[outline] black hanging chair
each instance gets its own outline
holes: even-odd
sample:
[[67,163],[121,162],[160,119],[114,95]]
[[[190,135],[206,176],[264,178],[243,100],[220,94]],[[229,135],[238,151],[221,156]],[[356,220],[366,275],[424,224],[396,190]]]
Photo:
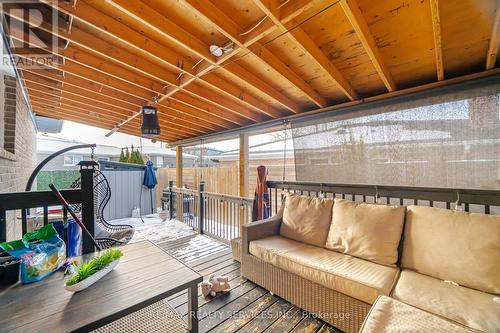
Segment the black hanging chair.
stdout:
[[[106,221],[104,217],[104,210],[111,197],[111,189],[108,180],[99,170],[95,170],[94,177],[94,208],[96,216],[95,227],[95,239],[102,249],[110,248],[111,247],[126,244],[131,240],[134,234],[134,230],[133,226],[125,224],[111,224]],[[78,188],[81,186],[80,177],[71,184],[70,188]],[[81,204],[76,204],[71,206],[75,212],[81,212]]]
[[[109,224],[104,217],[104,210],[111,197],[111,189],[105,176],[99,170],[95,170],[94,177],[94,208],[96,216],[95,227],[95,238],[102,249],[125,244],[130,241],[134,234],[134,230],[133,226],[124,224],[120,225]],[[76,145],[62,149],[52,154],[39,163],[30,176],[26,185],[25,191],[31,191],[32,186],[40,170],[50,161],[56,157],[61,155],[69,151],[77,149],[90,148],[92,151],[91,156],[94,157],[94,152],[95,144],[83,144]],[[70,186],[70,188],[81,188],[81,181],[78,177]],[[81,204],[70,205],[75,212],[81,212]]]

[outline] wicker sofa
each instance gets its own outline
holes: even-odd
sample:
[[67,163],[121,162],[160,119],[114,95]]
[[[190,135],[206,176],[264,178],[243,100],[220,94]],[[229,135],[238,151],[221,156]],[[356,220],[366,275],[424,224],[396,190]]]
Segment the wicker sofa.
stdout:
[[500,292],[500,216],[477,214],[420,206],[397,206],[356,203],[347,200],[314,198],[288,194],[279,213],[270,219],[245,226],[243,230],[241,263],[243,276],[346,332],[358,332],[376,300],[390,295],[391,303],[382,298],[378,306],[394,307],[393,303],[404,303],[401,312],[406,313],[406,306],[438,316],[462,329],[484,332],[500,332],[500,303],[497,296]]

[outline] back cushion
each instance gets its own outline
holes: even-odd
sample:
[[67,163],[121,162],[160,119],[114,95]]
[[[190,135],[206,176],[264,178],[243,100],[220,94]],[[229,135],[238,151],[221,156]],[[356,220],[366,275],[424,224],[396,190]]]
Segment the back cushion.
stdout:
[[398,247],[401,237],[404,223],[405,207],[403,206],[380,205],[376,204],[358,203],[341,199],[335,199],[335,203],[333,209],[332,220],[325,247],[329,249],[347,254],[381,264],[394,266],[397,262],[398,258]]
[[500,216],[462,212],[437,208],[416,206],[408,206],[403,245],[402,263],[403,267],[444,280],[452,281],[464,286],[495,294],[500,293]]
[[280,229],[280,234],[285,237],[309,244],[322,247],[324,245],[331,219],[333,199],[324,199],[312,197],[293,195],[288,194],[285,200],[285,204],[282,221]]

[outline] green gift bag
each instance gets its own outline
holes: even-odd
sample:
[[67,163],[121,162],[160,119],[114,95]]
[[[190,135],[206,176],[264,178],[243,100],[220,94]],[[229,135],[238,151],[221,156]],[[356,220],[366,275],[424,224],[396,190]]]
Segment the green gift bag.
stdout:
[[64,242],[59,236],[57,232],[53,226],[49,224],[35,231],[25,234],[22,239],[9,242],[0,243],[0,247],[12,256],[21,260],[21,283],[29,283],[41,280],[60,268],[66,257],[66,247]]

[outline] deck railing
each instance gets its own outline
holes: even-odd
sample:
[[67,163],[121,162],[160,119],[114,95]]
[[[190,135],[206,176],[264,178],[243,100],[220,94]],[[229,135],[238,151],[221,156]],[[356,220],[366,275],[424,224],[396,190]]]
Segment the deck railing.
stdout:
[[[38,208],[43,208],[43,225],[49,224],[49,206],[60,206],[60,203],[52,191],[26,191],[24,192],[0,193],[0,242],[6,241],[7,237],[7,212],[13,212],[12,217],[17,220],[17,213],[20,209],[22,232],[23,236],[28,231],[27,224],[31,209]],[[97,164],[92,161],[80,161],[81,184],[80,188],[76,189],[61,190],[60,192],[69,204],[77,204],[81,205],[81,218],[83,223],[93,237],[95,233],[95,218],[94,195],[94,174]],[[95,252],[94,243],[87,237],[83,236],[82,241],[83,253]],[[62,211],[64,221],[67,217],[68,213],[64,208]]]
[[415,187],[372,185],[340,184],[303,182],[289,181],[267,181],[272,212],[274,215],[279,209],[284,195],[286,191],[303,195],[312,196],[336,197],[363,202],[373,202],[390,204],[407,205],[419,205],[444,208],[449,209],[454,209],[458,200],[459,208],[467,212],[473,212],[489,214],[500,214],[500,191],[496,190],[486,190],[439,188]]
[[[419,205],[452,209],[458,208],[467,212],[474,212],[490,214],[500,214],[500,191],[490,190],[473,190],[394,186],[318,183],[287,181],[267,181],[272,215],[277,213],[286,192],[310,196],[336,197],[360,202],[364,202],[406,205]],[[166,210],[170,211],[170,216],[186,223],[202,234],[206,234],[226,242],[240,236],[240,225],[251,222],[252,199],[214,193],[206,192],[202,182],[197,190],[174,187],[171,182],[169,187],[164,190],[162,201]],[[460,206],[456,208],[457,202]]]
[[170,219],[174,218],[189,225],[201,234],[205,234],[225,242],[229,242],[232,239],[240,237],[240,226],[251,221],[252,199],[215,193],[205,192],[203,181],[196,190],[176,187],[170,182],[168,187],[163,191],[162,202],[163,208],[169,212]]

